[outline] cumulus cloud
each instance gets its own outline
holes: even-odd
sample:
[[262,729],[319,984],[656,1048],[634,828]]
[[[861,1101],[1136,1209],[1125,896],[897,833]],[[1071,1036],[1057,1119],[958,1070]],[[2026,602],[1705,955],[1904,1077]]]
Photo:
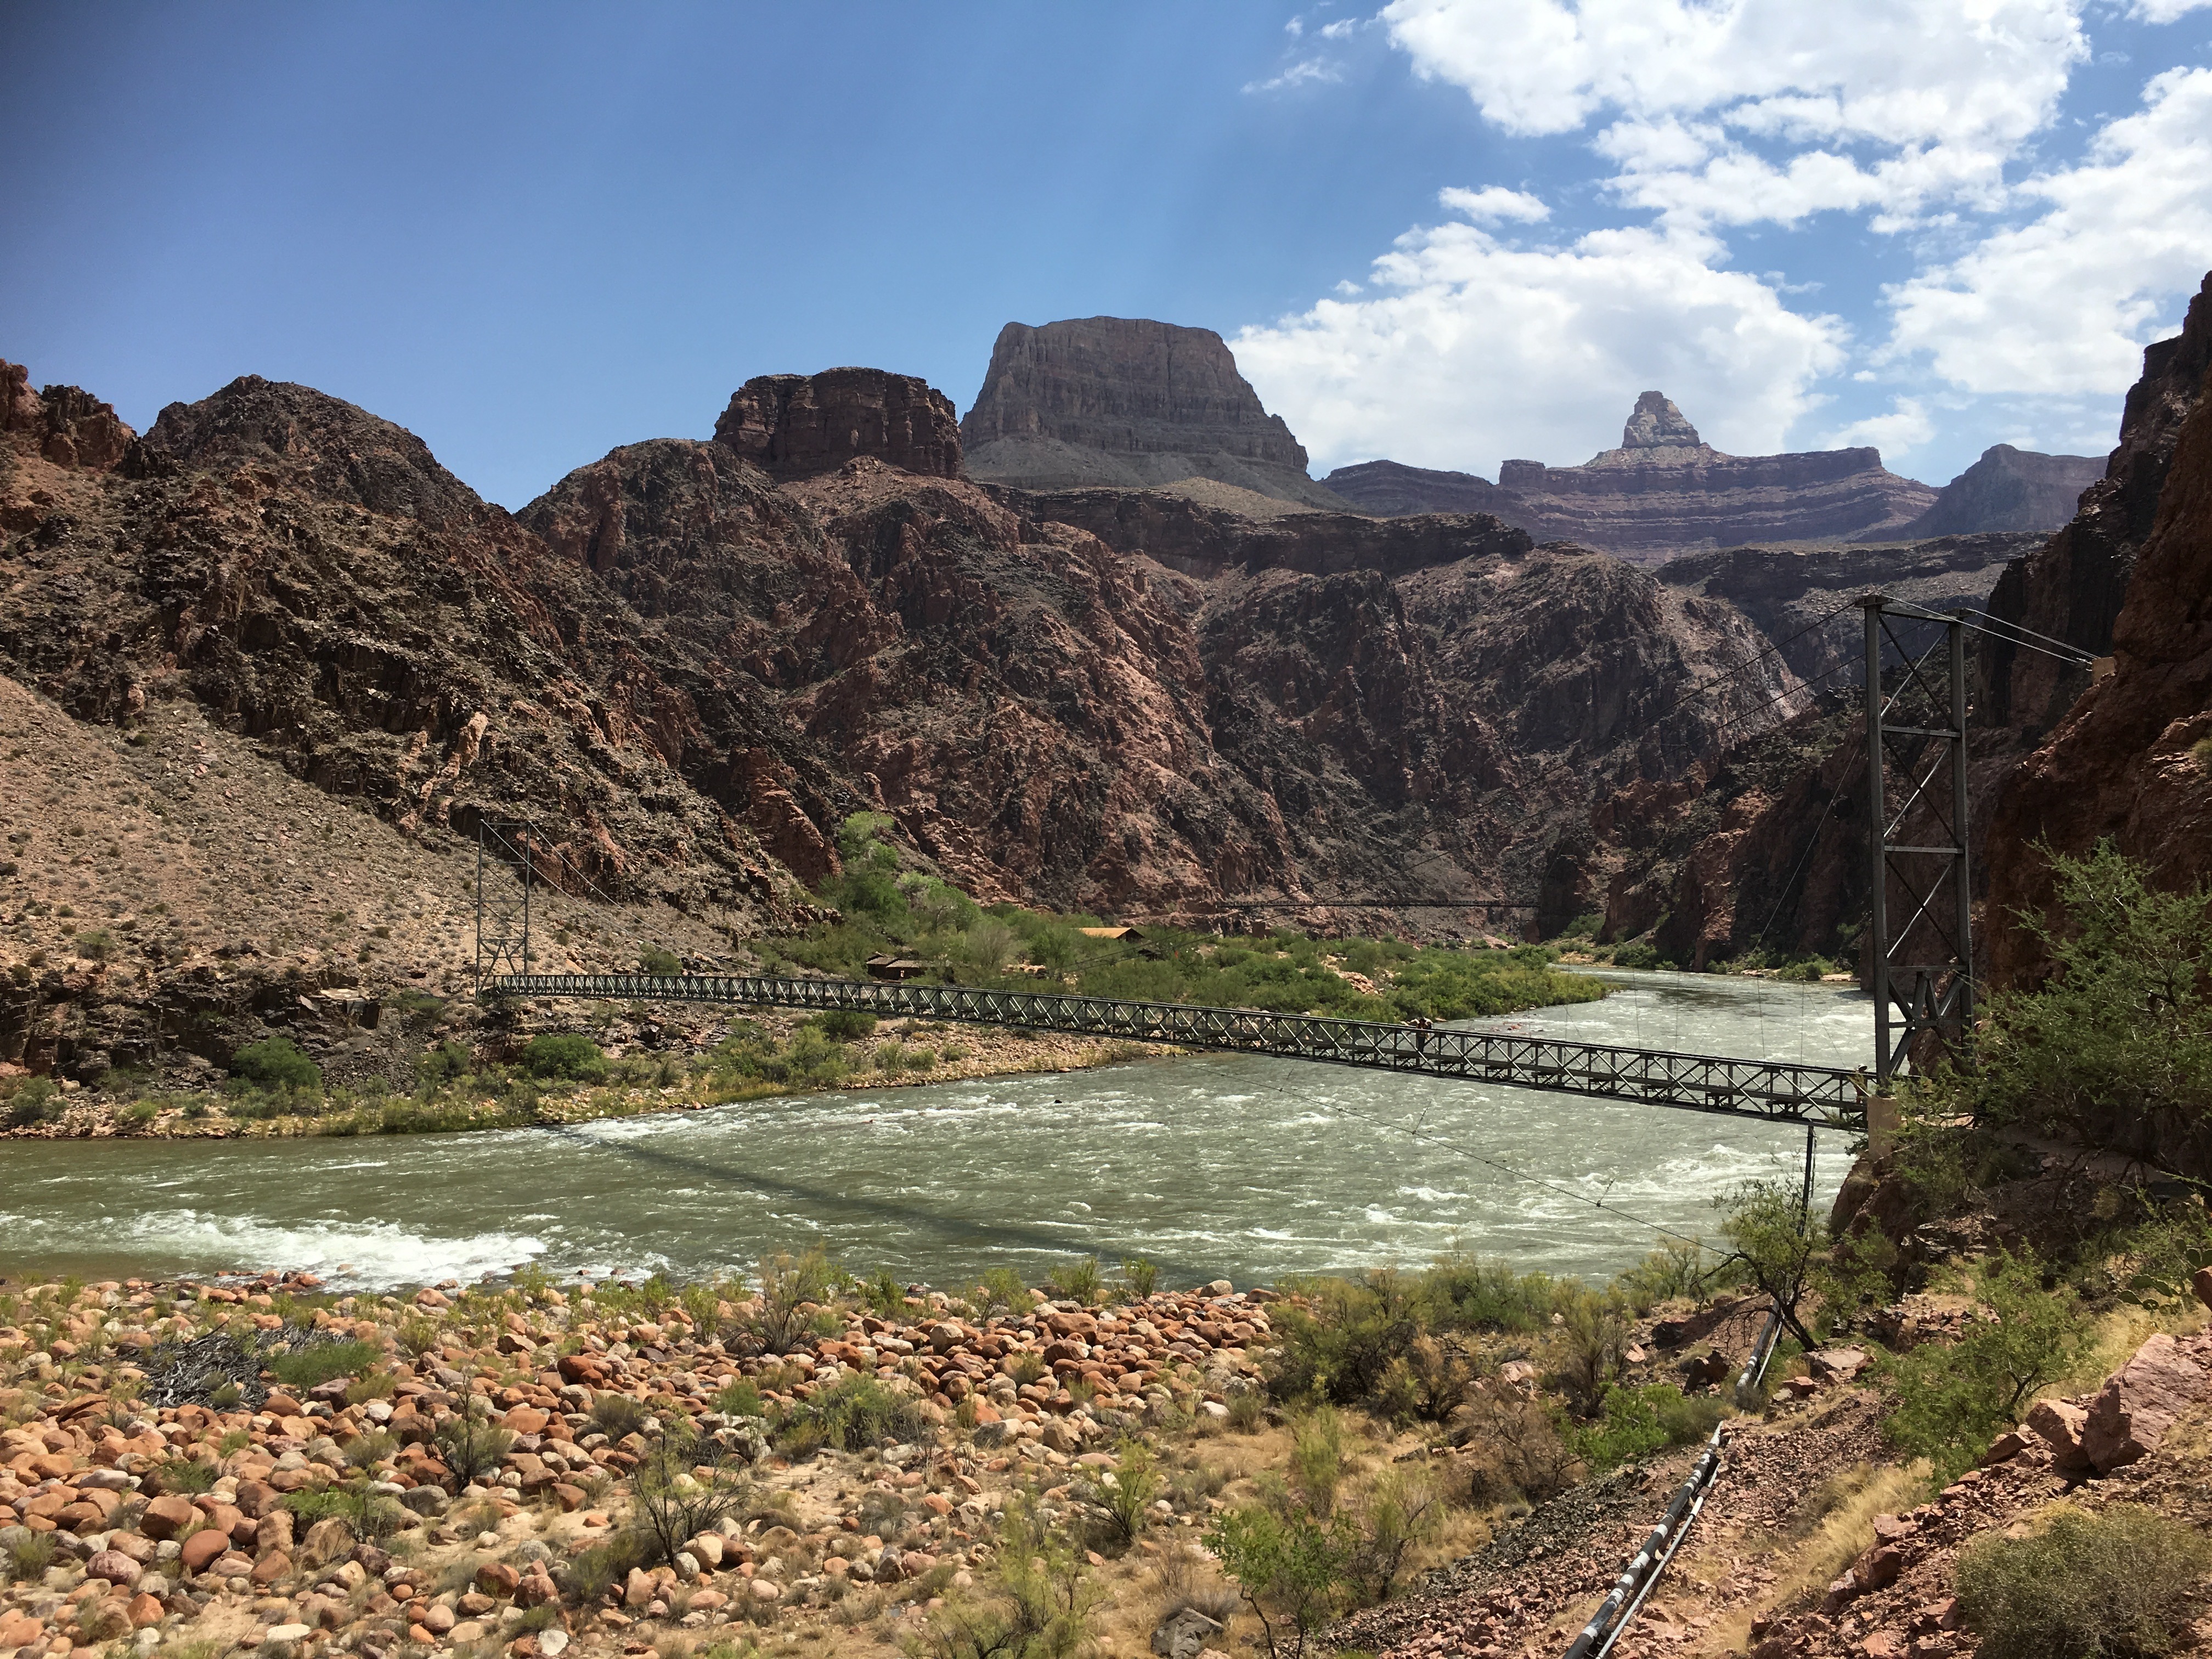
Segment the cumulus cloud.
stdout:
[[2130,385],[2139,368],[2142,343],[2175,294],[2194,289],[2212,258],[2212,70],[2167,70],[2148,83],[2142,110],[2103,129],[2081,165],[2034,177],[2020,186],[2022,195],[2049,205],[2028,223],[1991,232],[1965,254],[1902,283],[1891,298],[1896,327],[1884,355],[1893,360],[1923,357],[1944,380],[1972,392],[2107,393]]
[[[1462,89],[1484,122],[1510,135],[1580,134],[1599,198],[1640,223],[1548,240],[1552,203],[1503,185],[1442,191],[1442,205],[1467,222],[1411,230],[1374,265],[1369,285],[1238,337],[1239,362],[1325,465],[1383,454],[1420,464],[1486,469],[1509,453],[1571,462],[1607,441],[1637,390],[1662,386],[1719,446],[1744,453],[1788,447],[1790,427],[1830,401],[1823,388],[1881,377],[1895,388],[1886,411],[1838,424],[1824,439],[1908,453],[1947,425],[1996,416],[2032,430],[2035,400],[2070,432],[2132,381],[2142,349],[2212,260],[2212,70],[2172,70],[2148,81],[2142,109],[2103,127],[2077,161],[2038,166],[2039,147],[2071,146],[2061,106],[2071,74],[2092,55],[2081,0],[1390,0],[1374,20],[1420,76]],[[1899,245],[1917,268],[1848,325],[1811,309],[1820,284],[1734,270],[1742,234],[1768,225],[1802,227],[1825,216],[1848,217]],[[2168,21],[2212,0],[2128,0],[2136,18]]]
[[1477,191],[1449,186],[1438,193],[1442,205],[1477,222],[1504,221],[1537,222],[1549,217],[1550,209],[1542,200],[1534,195],[1499,186],[1491,186]]
[[1613,443],[1639,391],[1659,386],[1673,396],[1712,443],[1742,453],[1771,451],[1813,403],[1812,383],[1842,365],[1845,331],[1835,319],[1793,313],[1755,276],[1717,268],[1717,245],[1695,232],[1637,228],[1591,233],[1559,246],[1516,246],[1471,223],[1449,223],[1407,234],[1373,266],[1374,297],[1357,301],[1322,301],[1307,313],[1240,332],[1233,343],[1237,362],[1270,408],[1282,411],[1323,466],[1383,455],[1414,465],[1494,473],[1499,459],[1525,457],[1571,465]]

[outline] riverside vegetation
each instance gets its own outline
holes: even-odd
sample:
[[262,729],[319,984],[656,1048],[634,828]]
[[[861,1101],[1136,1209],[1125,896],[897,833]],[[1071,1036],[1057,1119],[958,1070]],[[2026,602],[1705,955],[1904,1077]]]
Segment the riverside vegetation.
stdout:
[[[422,1023],[426,1036],[411,1086],[326,1086],[321,1066],[283,1031],[242,1046],[231,1055],[229,1084],[220,1092],[146,1091],[121,1074],[82,1102],[42,1077],[0,1079],[0,1124],[30,1133],[368,1134],[514,1127],[712,1105],[811,1090],[920,1082],[1106,1063],[1169,1049],[911,1019],[879,1030],[875,1016],[852,1011],[721,1019],[693,1046],[609,1054],[610,1035],[619,1024],[644,1024],[646,1010],[601,1002],[583,1011],[584,1030],[528,1030],[523,1010],[494,1007],[466,1042],[462,1006],[422,993],[399,993],[393,1012]],[[881,838],[889,820],[865,812],[848,819],[839,836],[845,869],[821,890],[839,918],[799,935],[752,939],[747,948],[762,972],[865,978],[870,957],[896,955],[925,963],[924,979],[969,986],[1064,989],[1109,998],[1256,1008],[1365,1019],[1456,1019],[1599,999],[1606,991],[1597,981],[1558,969],[1552,946],[1456,950],[1386,939],[1316,939],[1287,932],[1233,939],[1149,926],[1138,944],[1103,940],[1082,933],[1100,920],[1000,905],[986,908],[933,875],[902,866],[902,852]],[[648,944],[639,951],[641,972],[675,975],[683,966],[674,951]]]

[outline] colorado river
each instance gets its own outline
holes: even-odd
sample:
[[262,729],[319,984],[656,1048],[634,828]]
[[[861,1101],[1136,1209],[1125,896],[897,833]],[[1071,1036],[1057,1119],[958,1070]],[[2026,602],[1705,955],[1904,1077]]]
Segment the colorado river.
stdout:
[[[1636,1261],[1663,1229],[1711,1234],[1713,1196],[1744,1178],[1802,1170],[1802,1129],[1674,1109],[1273,1059],[1214,1055],[1143,1061],[1076,1073],[774,1099],[557,1128],[453,1135],[271,1141],[18,1141],[0,1146],[0,1273],[170,1275],[249,1267],[310,1267],[337,1285],[376,1287],[475,1277],[534,1261],[553,1274],[666,1272],[678,1278],[749,1267],[766,1251],[823,1243],[848,1267],[953,1286],[990,1266],[1012,1266],[1032,1281],[1076,1253],[1154,1260],[1168,1281],[1266,1283],[1291,1273],[1426,1259],[1454,1243],[1522,1267],[1603,1277]],[[1850,1066],[1869,1061],[1872,1005],[1855,989],[1674,974],[1622,974],[1608,999],[1479,1024],[1606,1042]],[[1822,1134],[1816,1173],[1824,1198],[1849,1167],[1846,1136]]]

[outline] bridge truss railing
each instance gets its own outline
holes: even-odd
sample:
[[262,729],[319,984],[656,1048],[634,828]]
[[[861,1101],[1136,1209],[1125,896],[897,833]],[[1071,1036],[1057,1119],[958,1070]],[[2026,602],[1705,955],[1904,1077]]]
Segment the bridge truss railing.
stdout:
[[1515,1035],[1198,1006],[1133,1001],[1050,993],[900,982],[762,976],[507,974],[486,981],[486,991],[515,997],[665,1000],[860,1012],[1039,1030],[1227,1052],[1261,1054],[1835,1128],[1862,1128],[1868,1089],[1865,1073],[1792,1062],[1700,1055]]

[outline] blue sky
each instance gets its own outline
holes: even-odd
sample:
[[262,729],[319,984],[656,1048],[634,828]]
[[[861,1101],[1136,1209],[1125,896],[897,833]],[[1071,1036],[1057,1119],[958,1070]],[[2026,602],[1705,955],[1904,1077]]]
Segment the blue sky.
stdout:
[[514,507],[619,442],[708,433],[731,391],[749,375],[861,362],[922,375],[967,407],[1001,324],[1110,313],[1213,327],[1315,454],[1315,470],[1379,455],[1488,473],[1507,455],[1571,464],[1612,443],[1638,390],[1662,386],[1717,444],[1742,453],[1876,441],[1896,468],[1942,483],[1992,441],[2094,453],[2108,448],[2141,343],[2171,330],[2212,258],[2212,7],[2184,0],[1401,0],[1384,9],[1191,3],[1067,6],[0,6],[0,98],[10,112],[9,257],[0,267],[0,355],[111,399],[135,426],[244,372],[308,382],[408,426],[487,496]]

